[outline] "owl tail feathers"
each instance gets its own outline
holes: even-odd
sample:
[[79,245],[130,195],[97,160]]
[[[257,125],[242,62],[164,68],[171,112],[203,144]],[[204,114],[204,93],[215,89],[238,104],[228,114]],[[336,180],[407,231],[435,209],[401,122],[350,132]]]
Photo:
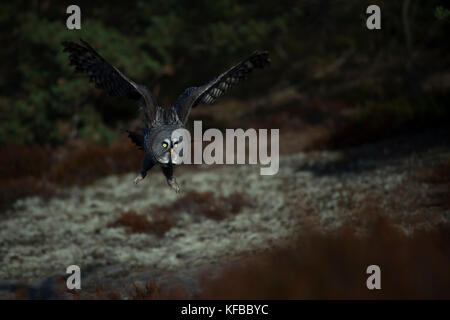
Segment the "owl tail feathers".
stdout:
[[139,132],[135,132],[127,130],[126,131],[128,134],[128,136],[132,141],[140,150],[144,150],[144,135],[141,133]]

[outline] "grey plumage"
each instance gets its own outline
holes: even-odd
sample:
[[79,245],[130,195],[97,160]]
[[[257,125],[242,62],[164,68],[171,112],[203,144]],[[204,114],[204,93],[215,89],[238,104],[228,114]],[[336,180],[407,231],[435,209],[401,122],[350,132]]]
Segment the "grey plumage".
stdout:
[[127,131],[129,137],[145,154],[140,173],[135,180],[135,184],[143,179],[148,171],[155,165],[160,165],[169,185],[179,192],[179,188],[173,175],[173,164],[171,160],[171,149],[179,142],[170,136],[175,129],[183,128],[186,123],[192,108],[202,103],[211,104],[224,94],[235,84],[241,81],[255,68],[263,68],[269,64],[268,53],[256,51],[249,57],[231,68],[203,86],[187,88],[166,111],[159,106],[147,87],[136,83],[125,76],[115,67],[111,65],[86,42],[81,39],[81,44],[68,41],[62,43],[65,52],[69,52],[70,65],[74,65],[76,71],[85,73],[89,75],[90,81],[95,83],[96,87],[104,90],[112,96],[120,96],[139,101],[139,104],[145,115],[145,129],[139,132]]

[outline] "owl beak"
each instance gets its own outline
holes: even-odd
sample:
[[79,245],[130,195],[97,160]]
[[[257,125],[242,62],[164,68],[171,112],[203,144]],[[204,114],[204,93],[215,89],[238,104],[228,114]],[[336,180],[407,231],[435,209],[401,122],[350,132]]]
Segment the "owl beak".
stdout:
[[173,153],[173,148],[170,148],[170,153]]

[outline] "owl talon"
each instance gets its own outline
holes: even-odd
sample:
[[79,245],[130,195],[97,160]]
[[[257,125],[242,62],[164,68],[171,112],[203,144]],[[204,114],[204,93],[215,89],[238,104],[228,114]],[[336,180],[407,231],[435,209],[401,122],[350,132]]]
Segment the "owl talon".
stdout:
[[175,179],[176,178],[170,178],[172,179],[167,179],[167,181],[170,187],[176,191],[176,193],[179,193],[180,192],[180,188]]
[[137,184],[142,180],[143,180],[143,176],[140,174],[134,179],[134,183]]

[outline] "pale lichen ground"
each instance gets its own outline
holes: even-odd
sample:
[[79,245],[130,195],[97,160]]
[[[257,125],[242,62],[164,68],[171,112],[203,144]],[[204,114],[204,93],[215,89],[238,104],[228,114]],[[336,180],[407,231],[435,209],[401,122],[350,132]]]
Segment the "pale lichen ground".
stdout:
[[[272,176],[260,176],[258,166],[223,166],[212,168],[201,166],[177,176],[183,190],[208,191],[225,196],[234,192],[241,192],[247,195],[252,206],[244,206],[237,215],[218,221],[183,213],[175,226],[161,237],[151,234],[129,234],[125,229],[108,227],[123,211],[134,210],[151,218],[152,208],[174,202],[179,196],[167,186],[163,176],[156,170],[137,186],[133,184],[134,174],[107,177],[87,187],[69,189],[67,197],[45,200],[35,197],[18,200],[10,211],[0,217],[0,280],[21,280],[29,282],[65,273],[66,267],[73,264],[80,265],[85,281],[95,283],[99,278],[120,279],[145,279],[158,277],[168,273],[178,274],[187,270],[201,270],[202,266],[227,264],[235,257],[254,253],[286,243],[303,229],[318,226],[324,230],[336,228],[352,216],[362,203],[374,198],[387,211],[397,216],[419,214],[423,208],[409,205],[427,194],[427,184],[410,181],[413,168],[429,166],[449,157],[448,148],[425,151],[393,159],[364,157],[346,160],[341,152],[325,152],[299,153],[281,157],[279,174]],[[449,212],[441,212],[426,222],[432,224],[448,220]],[[336,165],[340,160],[348,161],[344,168]]]

